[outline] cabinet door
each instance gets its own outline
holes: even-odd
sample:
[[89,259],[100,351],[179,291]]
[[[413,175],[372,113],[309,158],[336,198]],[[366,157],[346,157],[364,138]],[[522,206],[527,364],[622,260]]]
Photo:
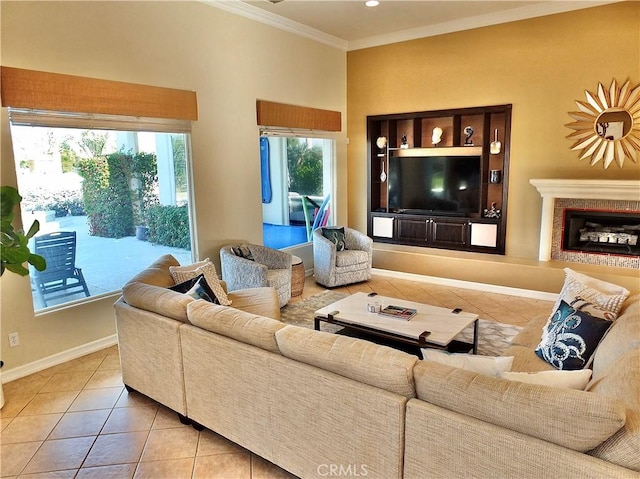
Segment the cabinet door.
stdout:
[[397,240],[402,242],[414,244],[420,244],[424,245],[427,241],[428,237],[427,229],[428,223],[428,219],[425,218],[415,219],[396,217],[397,225]]
[[431,229],[431,233],[430,242],[434,245],[452,247],[457,247],[466,246],[468,243],[468,233],[469,229],[467,220],[453,220],[437,219],[430,219]]
[[393,239],[393,234],[394,218],[390,217],[382,217],[374,216],[372,219],[372,235],[375,237],[384,238],[388,238]]

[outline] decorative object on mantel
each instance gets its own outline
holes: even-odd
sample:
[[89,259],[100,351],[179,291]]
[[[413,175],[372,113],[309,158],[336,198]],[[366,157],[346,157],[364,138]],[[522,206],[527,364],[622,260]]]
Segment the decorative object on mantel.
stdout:
[[496,202],[492,202],[490,208],[488,209],[484,209],[484,214],[482,215],[486,218],[494,218],[499,219],[501,216],[501,210],[497,208]]
[[400,148],[403,149],[408,149],[408,142],[406,133],[403,133],[401,139],[401,143]]
[[472,139],[471,139],[475,131],[474,130],[471,126],[467,126],[464,128],[464,132],[466,136],[465,139],[464,146],[474,146]]
[[501,143],[498,139],[498,129],[495,129],[494,137],[494,141],[491,142],[490,147],[490,153],[493,154],[499,154],[501,150]]
[[577,141],[572,145],[571,150],[582,150],[580,160],[591,157],[590,163],[592,167],[602,159],[605,170],[615,160],[621,168],[627,156],[635,163],[640,150],[640,85],[632,86],[628,79],[621,87],[614,78],[608,90],[599,82],[596,94],[585,90],[586,102],[577,100],[575,103],[580,111],[569,112],[570,116],[577,121],[565,125],[575,131],[566,137]]
[[377,138],[376,143],[377,146],[380,150],[384,150],[386,148],[387,144],[387,140],[385,136],[381,136]]
[[439,127],[435,127],[433,130],[432,135],[432,143],[435,147],[436,146],[442,141],[443,130]]

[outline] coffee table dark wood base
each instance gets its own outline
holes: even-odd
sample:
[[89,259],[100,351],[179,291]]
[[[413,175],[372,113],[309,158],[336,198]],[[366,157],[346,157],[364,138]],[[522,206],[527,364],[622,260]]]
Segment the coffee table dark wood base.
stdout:
[[478,320],[474,320],[473,343],[468,343],[455,340],[451,341],[445,348],[427,341],[428,334],[421,335],[418,339],[409,338],[404,336],[361,325],[356,325],[341,321],[332,316],[326,317],[314,317],[314,330],[320,330],[320,323],[324,322],[344,327],[337,334],[364,339],[383,345],[395,348],[417,356],[422,359],[421,348],[430,348],[444,350],[451,353],[470,353],[477,354],[478,330]]

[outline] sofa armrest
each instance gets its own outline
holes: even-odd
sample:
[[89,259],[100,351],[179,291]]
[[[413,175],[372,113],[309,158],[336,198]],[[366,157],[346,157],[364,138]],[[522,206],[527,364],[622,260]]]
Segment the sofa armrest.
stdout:
[[414,368],[417,397],[432,404],[506,428],[548,441],[577,451],[586,452],[599,445],[624,426],[626,418],[626,407],[617,399],[583,391],[529,384],[487,376],[429,361],[421,361]]

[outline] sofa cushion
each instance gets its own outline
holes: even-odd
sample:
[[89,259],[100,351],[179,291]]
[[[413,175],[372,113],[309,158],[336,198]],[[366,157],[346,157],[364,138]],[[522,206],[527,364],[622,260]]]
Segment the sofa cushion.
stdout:
[[275,289],[271,287],[258,287],[238,290],[228,293],[228,297],[233,303],[234,308],[253,314],[259,315],[278,320],[282,317],[279,304],[278,295]]
[[[627,417],[624,427],[608,440],[589,453],[600,458],[640,472],[640,347],[628,351],[613,362],[598,377],[593,379],[586,389],[590,394],[613,398],[619,398],[627,408]],[[636,321],[640,320],[637,316]]]
[[417,397],[437,406],[506,428],[539,438],[573,450],[584,452],[596,447],[624,426],[626,416],[625,405],[616,399],[586,392],[518,382],[483,375],[427,361],[420,361],[414,369]]
[[169,268],[173,266],[179,266],[179,262],[171,254],[167,254],[160,257],[148,267],[129,280],[128,283],[135,283],[135,282],[158,286],[166,288],[176,283],[169,271]]
[[197,276],[203,274],[209,286],[214,293],[220,305],[230,306],[231,304],[224,289],[221,284],[214,264],[207,257],[205,260],[188,265],[182,266],[170,266],[168,270],[176,283],[181,283]]
[[636,294],[625,302],[623,309],[621,314],[608,331],[600,343],[593,356],[593,361],[592,366],[594,379],[601,377],[603,373],[612,363],[632,349],[640,348],[640,294]]
[[131,306],[156,313],[182,322],[187,322],[187,315],[186,308],[188,304],[194,301],[193,297],[168,289],[169,285],[161,287],[151,284],[147,284],[140,282],[129,282],[123,288],[122,292],[125,302]]
[[503,372],[510,371],[514,358],[513,356],[496,357],[467,354],[452,354],[442,351],[429,348],[422,348],[422,355],[424,360],[428,360],[482,374],[497,377]]
[[511,370],[518,372],[536,372],[552,370],[557,370],[553,366],[543,360],[535,354],[535,345],[532,347],[517,345],[512,345],[502,354],[506,356],[513,356],[514,358]]
[[275,332],[284,327],[283,323],[277,320],[252,314],[232,308],[213,304],[203,301],[193,301],[187,308],[188,321],[192,324],[201,328],[272,352],[279,353],[279,349],[275,339]]
[[582,369],[578,370],[563,370],[543,371],[532,373],[506,371],[499,376],[505,379],[532,384],[536,384],[580,390],[584,390],[591,379],[592,371],[588,369]]
[[292,359],[327,370],[340,375],[411,398],[415,396],[412,369],[417,360],[415,356],[390,348],[354,338],[288,325],[276,333],[276,339],[282,354]]
[[553,316],[544,328],[541,341],[535,351],[538,356],[560,370],[569,370],[582,369],[589,363],[590,359],[601,339],[612,324],[611,321],[594,316],[584,311],[578,310],[564,301],[561,300]]

